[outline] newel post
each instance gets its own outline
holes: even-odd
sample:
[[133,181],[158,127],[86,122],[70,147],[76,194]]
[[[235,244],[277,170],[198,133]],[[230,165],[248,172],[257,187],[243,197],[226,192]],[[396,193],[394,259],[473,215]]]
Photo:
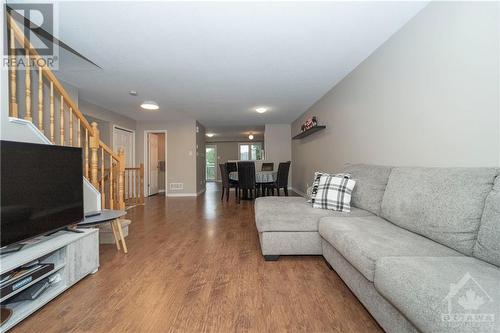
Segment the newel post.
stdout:
[[99,190],[98,171],[98,160],[99,138],[99,131],[97,127],[97,123],[93,122],[91,125],[92,127],[92,132],[89,140],[89,144],[91,152],[90,169],[90,181],[95,188]]
[[119,152],[118,153],[118,209],[120,210],[124,210],[125,208],[124,190],[125,182],[125,153],[123,148],[120,148]]

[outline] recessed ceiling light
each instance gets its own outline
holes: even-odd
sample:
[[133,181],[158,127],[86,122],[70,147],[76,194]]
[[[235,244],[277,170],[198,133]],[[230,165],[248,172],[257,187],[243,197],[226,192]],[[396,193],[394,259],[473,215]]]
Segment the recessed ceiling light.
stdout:
[[251,134],[247,137],[251,140],[255,139],[253,138],[255,137]]
[[210,138],[214,136],[214,133],[206,133],[206,136]]
[[131,90],[130,89],[129,94],[133,96],[137,96],[137,91],[133,90]]
[[259,107],[255,109],[256,112],[261,113],[261,114],[266,112],[267,110],[267,108],[263,107]]
[[142,109],[149,110],[158,110],[159,108],[159,104],[153,101],[145,101],[140,105]]

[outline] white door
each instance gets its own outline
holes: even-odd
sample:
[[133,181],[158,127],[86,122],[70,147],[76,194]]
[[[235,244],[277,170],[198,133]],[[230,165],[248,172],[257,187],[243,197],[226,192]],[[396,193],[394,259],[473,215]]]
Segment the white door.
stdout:
[[158,154],[158,136],[153,133],[148,133],[148,156],[149,154],[148,162],[148,166],[149,170],[148,175],[148,195],[153,195],[158,193],[158,175],[159,171]]
[[118,127],[113,127],[113,151],[118,152],[122,147],[125,152],[125,163],[126,167],[134,167],[135,161],[134,162],[135,156],[135,137],[134,132],[129,130]]

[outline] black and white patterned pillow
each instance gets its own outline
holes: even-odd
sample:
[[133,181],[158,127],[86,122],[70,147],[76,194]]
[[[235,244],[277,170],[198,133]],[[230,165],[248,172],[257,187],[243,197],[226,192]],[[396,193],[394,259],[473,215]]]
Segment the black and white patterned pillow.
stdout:
[[350,204],[352,192],[356,183],[355,181],[346,176],[340,177],[333,175],[322,175],[319,180],[315,197],[311,205],[315,208],[327,209],[345,212],[350,212]]
[[309,200],[307,202],[311,203],[315,203],[314,202],[318,189],[319,181],[322,176],[329,176],[344,177],[351,178],[351,175],[347,173],[331,174],[330,174],[323,172],[315,172],[313,181],[312,188]]

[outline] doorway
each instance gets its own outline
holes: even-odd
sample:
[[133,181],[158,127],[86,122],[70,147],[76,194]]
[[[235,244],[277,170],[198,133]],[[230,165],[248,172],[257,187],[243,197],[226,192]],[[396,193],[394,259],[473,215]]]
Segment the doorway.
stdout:
[[135,131],[114,125],[113,126],[113,151],[118,152],[123,147],[125,154],[125,167],[135,167]]
[[147,180],[146,195],[150,196],[166,192],[166,133],[158,132],[147,132],[146,135],[147,140],[146,145],[147,146],[146,153],[146,162]]
[[211,181],[213,182],[217,180],[217,146],[215,145],[207,145],[205,146],[206,152],[206,181]]

